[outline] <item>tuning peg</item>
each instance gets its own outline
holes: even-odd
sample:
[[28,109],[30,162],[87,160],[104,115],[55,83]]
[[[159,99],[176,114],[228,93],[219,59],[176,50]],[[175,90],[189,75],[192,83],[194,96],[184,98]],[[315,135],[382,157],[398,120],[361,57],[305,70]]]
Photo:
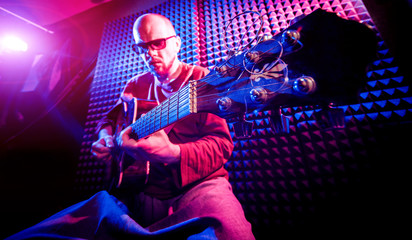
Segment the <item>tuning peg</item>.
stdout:
[[269,34],[265,34],[263,35],[261,40],[264,41],[266,41],[272,39],[272,36],[268,35]]
[[268,98],[268,94],[266,90],[264,88],[260,87],[254,87],[250,92],[250,97],[253,102],[258,103],[264,103],[266,102]]
[[314,79],[312,77],[308,76],[303,76],[294,80],[293,85],[293,90],[298,93],[303,95],[310,94],[316,91],[316,83]]
[[299,38],[300,40],[300,35],[299,31],[295,30],[287,30],[283,32],[281,38],[282,36],[282,42],[283,44],[287,44],[292,46],[299,42]]
[[226,97],[222,97],[222,98],[217,99],[216,103],[218,107],[221,112],[226,112],[232,105],[232,100],[230,98]]

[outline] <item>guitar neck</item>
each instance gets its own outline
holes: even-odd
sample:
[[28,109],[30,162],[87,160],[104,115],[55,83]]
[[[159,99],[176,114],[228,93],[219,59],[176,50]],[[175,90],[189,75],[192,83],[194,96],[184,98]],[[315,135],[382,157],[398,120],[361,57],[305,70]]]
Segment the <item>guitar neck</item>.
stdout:
[[183,118],[193,113],[197,113],[197,102],[196,85],[196,81],[190,81],[189,83],[178,91],[168,99],[164,101],[131,124],[132,132],[136,135],[137,139],[143,138],[170,125]]

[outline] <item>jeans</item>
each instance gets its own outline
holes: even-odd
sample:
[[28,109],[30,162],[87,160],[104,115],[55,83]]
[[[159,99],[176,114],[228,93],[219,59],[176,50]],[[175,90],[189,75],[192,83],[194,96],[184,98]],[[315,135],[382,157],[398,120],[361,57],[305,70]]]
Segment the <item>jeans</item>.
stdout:
[[[134,197],[135,201],[129,206],[105,191],[98,192],[89,199],[78,203],[59,212],[47,219],[29,228],[11,236],[6,240],[27,239],[103,239],[107,240],[114,239],[224,239],[248,240],[254,239],[250,224],[246,219],[240,204],[232,192],[230,183],[224,178],[216,178],[199,184],[184,194],[175,198],[163,201],[139,194]],[[143,221],[148,227],[140,226],[139,221]]]

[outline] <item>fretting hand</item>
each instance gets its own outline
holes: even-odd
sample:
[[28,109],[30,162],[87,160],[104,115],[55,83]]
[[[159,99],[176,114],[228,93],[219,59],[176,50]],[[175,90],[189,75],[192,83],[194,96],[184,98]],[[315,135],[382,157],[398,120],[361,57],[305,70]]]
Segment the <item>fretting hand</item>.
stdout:
[[170,164],[171,163],[176,163],[180,161],[180,149],[179,145],[171,143],[167,135],[163,129],[153,134],[146,138],[140,139],[137,141],[130,137],[132,131],[132,127],[128,127],[122,131],[116,140],[120,148],[137,160],[143,160],[153,162],[158,162]]

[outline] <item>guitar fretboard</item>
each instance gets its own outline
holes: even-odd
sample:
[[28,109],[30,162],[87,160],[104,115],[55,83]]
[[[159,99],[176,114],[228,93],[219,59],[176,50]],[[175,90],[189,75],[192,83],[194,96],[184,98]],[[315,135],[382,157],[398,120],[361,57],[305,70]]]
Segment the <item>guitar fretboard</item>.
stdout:
[[142,117],[136,120],[131,126],[133,132],[137,135],[138,139],[144,138],[149,135],[166,127],[171,124],[193,113],[197,113],[197,102],[196,85],[196,81],[190,81],[187,85],[182,88],[169,98],[148,112]]

